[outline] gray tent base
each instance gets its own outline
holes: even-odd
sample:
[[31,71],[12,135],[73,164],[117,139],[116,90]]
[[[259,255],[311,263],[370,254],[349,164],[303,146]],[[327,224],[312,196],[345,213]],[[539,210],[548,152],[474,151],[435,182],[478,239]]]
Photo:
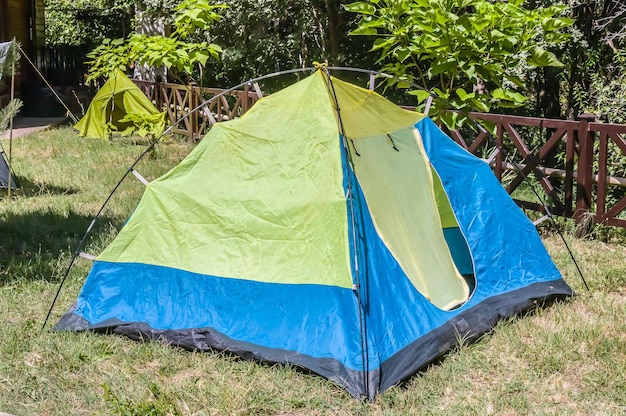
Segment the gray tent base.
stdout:
[[458,346],[459,340],[471,342],[488,332],[501,320],[521,314],[552,300],[574,296],[573,292],[563,280],[559,279],[555,281],[535,283],[523,288],[487,299],[450,320],[440,327],[426,334],[383,362],[379,368],[367,372],[367,379],[364,371],[349,369],[336,360],[325,358],[318,358],[291,351],[269,348],[235,340],[211,328],[197,328],[177,330],[157,330],[142,322],[124,322],[114,318],[94,325],[75,313],[75,305],[62,317],[53,330],[72,330],[77,331],[90,330],[112,332],[140,341],[154,340],[191,350],[200,350],[205,351],[216,350],[227,351],[246,359],[260,360],[265,362],[291,364],[310,370],[331,380],[344,388],[353,396],[357,398],[366,397],[370,400],[374,400],[376,395],[401,382],[440,358]]

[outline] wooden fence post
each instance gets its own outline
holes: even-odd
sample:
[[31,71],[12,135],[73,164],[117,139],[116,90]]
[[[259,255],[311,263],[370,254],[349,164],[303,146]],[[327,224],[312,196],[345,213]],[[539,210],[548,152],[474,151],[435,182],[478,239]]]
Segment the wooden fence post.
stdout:
[[157,76],[157,80],[155,82],[154,99],[156,108],[160,111],[164,111],[163,106],[163,101],[161,98],[161,83]]
[[496,122],[496,135],[495,139],[497,147],[497,152],[495,160],[495,164],[493,167],[494,172],[499,181],[502,183],[503,168],[504,154],[500,149],[504,149],[503,141],[504,133],[504,124],[501,119]]
[[192,111],[190,115],[190,136],[193,140],[197,140],[200,136],[198,118],[198,112],[196,109],[199,104],[198,92],[198,87],[195,82],[191,82],[190,87],[191,91],[190,96],[189,111]]
[[[589,123],[594,122],[596,118],[594,114],[586,113],[579,115],[578,144],[579,153],[577,171],[576,210],[574,214],[575,222],[580,225],[584,223],[587,215],[590,210],[592,202],[593,171],[594,153],[594,135],[589,129]],[[583,229],[579,229],[579,234],[584,234],[589,230]]]
[[250,84],[246,83],[242,94],[241,96],[241,100],[242,114],[243,114],[248,111],[249,103],[249,96]]

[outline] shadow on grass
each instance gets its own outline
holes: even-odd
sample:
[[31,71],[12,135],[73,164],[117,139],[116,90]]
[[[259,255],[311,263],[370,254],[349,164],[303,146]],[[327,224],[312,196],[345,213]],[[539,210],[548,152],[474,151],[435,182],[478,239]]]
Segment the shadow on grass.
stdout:
[[[23,281],[40,281],[57,282],[69,263],[69,257],[75,250],[93,217],[72,212],[66,213],[57,213],[48,209],[40,211],[22,214],[7,212],[0,214],[0,286]],[[90,237],[97,242],[115,229],[119,229],[122,225],[122,221],[104,217],[97,220]]]
[[[14,190],[15,193],[27,197],[46,195],[70,195],[78,193],[79,189],[68,188],[50,184],[43,182],[33,182],[25,178],[17,176],[17,180],[20,186],[18,189]],[[5,198],[7,193],[7,189],[4,189],[1,195]]]

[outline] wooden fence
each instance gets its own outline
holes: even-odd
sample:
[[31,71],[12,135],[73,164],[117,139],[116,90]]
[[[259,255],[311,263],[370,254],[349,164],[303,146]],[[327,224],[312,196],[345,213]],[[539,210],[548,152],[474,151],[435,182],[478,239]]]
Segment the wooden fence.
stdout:
[[[515,197],[515,192],[527,177],[546,195],[546,202],[552,214],[575,219],[580,224],[599,223],[626,228],[626,178],[610,174],[614,170],[624,176],[625,166],[615,166],[615,161],[626,161],[626,125],[597,123],[593,114],[583,114],[576,120],[559,120],[481,113],[470,113],[471,118],[479,123],[487,122],[494,126],[495,136],[489,135],[485,129],[463,129],[448,133],[460,145],[474,155],[486,159],[508,192]],[[176,132],[197,140],[202,137],[215,122],[236,118],[247,111],[259,98],[261,92],[248,85],[242,90],[230,92],[212,101],[208,107],[189,113],[203,102],[225,91],[221,89],[142,81],[134,81],[158,107],[166,110],[172,122],[183,118]],[[516,202],[522,207],[544,213],[544,206],[538,202],[516,198]]]
[[[225,93],[225,89],[200,87],[195,84],[185,85],[133,80],[146,95],[157,107],[166,111],[172,124],[178,120],[182,120],[173,131],[186,136],[194,140],[199,140],[209,129],[216,122],[229,120],[238,117],[245,112],[260,98],[260,94],[250,85],[245,86],[242,90],[236,90]],[[220,94],[219,98],[213,99],[209,105],[198,109],[200,104]]]
[[[626,125],[597,123],[593,114],[582,114],[578,120],[561,120],[478,113],[472,113],[471,117],[478,121],[482,120],[495,124],[495,138],[483,131],[476,134],[457,131],[450,133],[455,141],[475,155],[485,157],[499,179],[505,186],[508,193],[513,195],[526,177],[530,177],[533,182],[541,187],[547,197],[546,202],[553,214],[573,218],[580,224],[599,223],[626,228],[626,178],[609,174],[613,170],[622,175],[626,167],[622,164],[626,157]],[[520,206],[541,212],[545,209],[539,203],[516,199]],[[617,166],[613,161],[623,161]]]

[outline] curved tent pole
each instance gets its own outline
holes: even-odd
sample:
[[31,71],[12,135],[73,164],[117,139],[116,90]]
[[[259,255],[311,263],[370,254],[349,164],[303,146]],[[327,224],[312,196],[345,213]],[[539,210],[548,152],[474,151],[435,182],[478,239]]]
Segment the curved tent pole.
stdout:
[[[96,221],[100,216],[117,190],[128,176],[133,172],[134,168],[155,145],[176,126],[193,112],[197,111],[217,99],[248,84],[284,75],[318,70],[316,67],[305,67],[276,72],[253,78],[221,92],[191,109],[153,140],[126,171],[120,179],[93,218],[73,254],[69,264],[65,271],[47,314],[41,329],[45,328],[62,289],[76,260],[80,253]],[[549,219],[551,220],[563,242],[586,288],[590,291],[583,274],[559,226],[544,201],[528,178],[517,164],[513,164],[518,171],[529,184],[533,192],[545,209]],[[326,66],[325,70],[363,73],[371,76],[377,76],[402,81],[395,76],[379,71],[353,67],[340,67]],[[442,101],[448,105],[451,103],[435,95],[430,91],[410,81],[402,80],[409,83],[414,88],[428,92],[430,96]],[[496,148],[506,154],[506,150],[496,143]],[[474,125],[479,126],[477,122],[470,118]],[[492,135],[487,131],[488,136],[493,139]]]

